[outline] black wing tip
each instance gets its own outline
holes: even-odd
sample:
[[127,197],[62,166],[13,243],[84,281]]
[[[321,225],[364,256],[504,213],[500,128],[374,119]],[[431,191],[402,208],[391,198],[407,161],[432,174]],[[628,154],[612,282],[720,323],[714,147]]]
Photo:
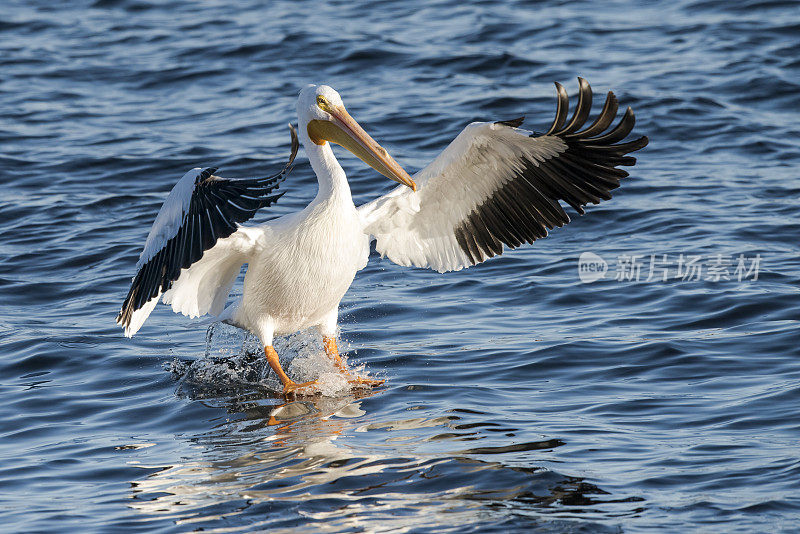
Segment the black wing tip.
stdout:
[[276,184],[284,180],[292,169],[297,154],[299,149],[299,140],[296,129],[290,122],[288,126],[290,130],[290,155],[288,160],[281,171],[267,178],[276,181]]
[[625,149],[625,153],[641,149],[648,145],[649,141],[647,137],[643,136],[632,142],[628,142],[621,145],[616,145],[629,135],[635,124],[635,115],[633,110],[629,105],[616,127],[609,129],[617,115],[618,101],[614,93],[609,91],[602,109],[592,124],[581,130],[589,116],[592,98],[592,92],[591,87],[585,79],[579,76],[578,80],[579,84],[578,101],[571,119],[567,122],[569,99],[563,85],[558,82],[554,82],[557,89],[557,105],[556,116],[550,128],[543,136],[556,136],[565,140],[597,146],[616,147]]
[[582,77],[578,77],[579,89],[577,104],[571,118],[567,121],[568,100],[562,85],[556,82],[558,105],[554,122],[547,134],[562,140],[567,145],[563,152],[549,159],[534,171],[543,174],[552,190],[550,195],[567,203],[580,214],[584,213],[584,206],[612,198],[610,191],[620,186],[620,180],[628,176],[628,172],[616,167],[635,165],[636,158],[625,154],[640,150],[649,144],[648,137],[642,136],[630,141],[625,141],[635,126],[635,115],[631,107],[627,107],[615,126],[619,106],[617,98],[612,91],[608,91],[601,111],[590,125],[584,126],[590,114],[592,93],[590,84]]
[[551,135],[558,131],[560,131],[564,124],[567,118],[569,105],[569,100],[567,92],[563,85],[558,82],[554,82],[556,88],[558,101],[556,115],[551,126],[544,135]]
[[293,168],[294,162],[299,149],[299,141],[296,129],[290,122],[288,126],[290,130],[290,155],[288,160],[282,169],[278,173],[260,178],[242,180],[242,183],[246,182],[258,184],[257,187],[262,188],[267,188],[266,193],[280,186],[280,182],[284,181]]
[[293,162],[299,149],[299,141],[296,129],[293,124],[289,123],[288,125],[290,130],[291,146],[291,152],[289,160],[289,165]]
[[119,312],[115,320],[117,325],[119,325],[123,328],[126,329],[130,326],[132,315],[135,310],[133,308],[132,298],[132,294],[134,290],[134,287],[132,287]]
[[517,128],[521,126],[525,119],[525,115],[517,118],[503,121],[496,121],[495,124],[503,125],[508,126],[513,128]]
[[629,153],[637,151],[642,149],[649,145],[649,138],[646,136],[642,136],[637,139],[628,143],[630,147]]
[[288,174],[291,170],[295,159],[299,149],[299,140],[296,128],[290,123],[289,125],[290,131],[290,140],[291,146],[289,159],[286,165],[282,174],[284,175]]

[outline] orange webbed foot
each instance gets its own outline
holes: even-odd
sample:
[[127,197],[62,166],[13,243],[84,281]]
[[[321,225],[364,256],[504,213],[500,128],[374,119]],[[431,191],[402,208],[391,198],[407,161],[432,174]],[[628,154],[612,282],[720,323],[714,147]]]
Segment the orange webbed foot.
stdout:
[[307,382],[299,383],[292,381],[284,383],[284,395],[289,396],[294,396],[298,395],[305,396],[311,396],[316,395],[319,393],[314,386],[318,383],[316,380]]
[[323,336],[323,345],[326,353],[334,365],[344,376],[353,389],[370,389],[384,384],[385,380],[370,379],[351,375],[347,367],[339,354],[337,343],[334,337]]
[[362,377],[354,376],[348,374],[347,379],[348,381],[354,389],[367,389],[376,387],[380,386],[385,383],[385,380],[371,379]]

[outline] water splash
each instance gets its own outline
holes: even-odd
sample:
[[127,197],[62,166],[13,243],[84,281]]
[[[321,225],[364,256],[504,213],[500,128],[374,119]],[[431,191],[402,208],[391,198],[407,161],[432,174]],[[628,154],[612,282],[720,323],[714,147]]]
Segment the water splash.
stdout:
[[[178,382],[178,389],[191,388],[193,397],[223,394],[227,394],[232,390],[258,389],[275,394],[282,394],[283,387],[266,362],[261,344],[257,337],[238,328],[222,323],[214,323],[207,329],[204,357],[197,360],[175,359],[165,366]],[[339,371],[325,353],[320,336],[314,328],[275,339],[274,344],[283,368],[292,379],[299,382],[317,381],[313,391],[327,397],[337,397],[351,392],[351,387],[346,376]],[[364,365],[351,369],[351,373],[366,376]],[[345,342],[339,342],[344,351],[350,346]],[[343,361],[347,366],[347,354],[341,354]]]

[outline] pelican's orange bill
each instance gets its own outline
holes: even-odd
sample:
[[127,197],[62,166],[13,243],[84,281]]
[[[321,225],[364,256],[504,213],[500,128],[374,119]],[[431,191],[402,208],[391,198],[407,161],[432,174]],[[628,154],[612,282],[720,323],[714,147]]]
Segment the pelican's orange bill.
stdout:
[[333,121],[315,120],[310,121],[307,127],[310,139],[317,144],[322,144],[326,141],[338,144],[351,152],[381,174],[416,191],[416,184],[408,173],[389,155],[387,151],[372,138],[350,115],[343,106],[330,106],[326,111],[333,117]]

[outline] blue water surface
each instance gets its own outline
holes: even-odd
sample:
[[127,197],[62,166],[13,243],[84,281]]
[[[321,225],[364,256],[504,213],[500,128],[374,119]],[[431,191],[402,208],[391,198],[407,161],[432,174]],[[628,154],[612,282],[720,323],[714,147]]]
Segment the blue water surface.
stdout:
[[[3,530],[25,532],[317,531],[322,532],[796,532],[800,518],[800,367],[798,236],[800,232],[800,9],[794,0],[711,0],[578,2],[340,1],[327,3],[113,0],[62,2],[6,0],[0,12],[0,513]],[[166,194],[186,169],[216,165],[226,177],[255,177],[274,173],[285,160],[297,93],[306,83],[328,83],[339,91],[352,114],[411,172],[424,166],[469,122],[526,116],[529,129],[545,131],[556,109],[552,81],[561,81],[574,96],[577,75],[588,79],[596,91],[595,110],[609,88],[637,113],[636,133],[649,135],[650,142],[616,196],[539,242],[465,271],[447,274],[399,267],[374,255],[342,302],[342,343],[352,364],[387,380],[377,392],[283,401],[250,339],[227,327],[211,330],[160,305],[137,336],[128,341],[114,322],[151,223]],[[315,195],[316,180],[302,151],[280,202],[257,217],[257,222],[300,209]],[[322,351],[314,333],[301,333],[277,343],[291,375],[319,374]],[[356,203],[364,203],[394,185],[342,150]],[[607,263],[606,277],[588,284],[579,278],[579,256],[590,251]],[[677,271],[694,257],[694,271]]]

